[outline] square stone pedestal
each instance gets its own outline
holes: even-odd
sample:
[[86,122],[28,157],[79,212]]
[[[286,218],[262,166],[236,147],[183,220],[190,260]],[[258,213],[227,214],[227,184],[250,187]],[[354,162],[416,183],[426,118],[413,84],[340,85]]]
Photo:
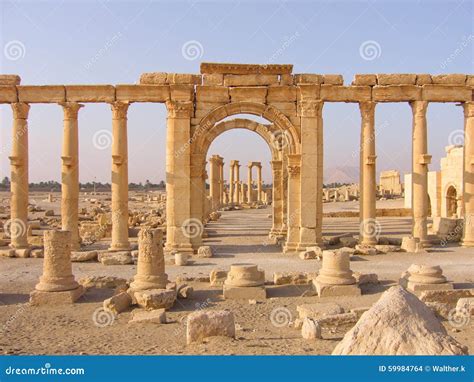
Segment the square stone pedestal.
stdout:
[[30,304],[35,305],[58,305],[71,304],[77,301],[85,292],[85,291],[82,285],[77,288],[72,290],[66,291],[48,292],[35,290],[30,293]]
[[330,285],[321,283],[316,280],[313,280],[313,285],[317,292],[319,297],[325,297],[348,296],[361,296],[361,290],[357,284],[349,285]]
[[223,290],[224,299],[232,299],[234,300],[243,299],[266,300],[266,290],[264,286],[250,287],[236,287],[232,286],[224,285]]
[[450,290],[454,289],[452,283],[430,284],[416,283],[408,281],[407,283],[406,281],[406,289],[412,292],[419,292],[427,290]]

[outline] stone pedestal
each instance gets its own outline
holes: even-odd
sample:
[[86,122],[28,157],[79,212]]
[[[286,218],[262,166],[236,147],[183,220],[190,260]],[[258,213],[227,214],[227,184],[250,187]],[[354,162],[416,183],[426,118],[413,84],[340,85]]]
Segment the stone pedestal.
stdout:
[[360,186],[361,190],[360,207],[360,243],[366,245],[373,245],[377,244],[376,213],[376,166],[375,143],[375,127],[374,123],[375,113],[375,103],[371,102],[361,102],[359,104],[362,120],[360,150]]
[[112,118],[112,132],[113,136],[112,149],[112,184],[111,189],[112,225],[111,250],[130,250],[130,245],[128,239],[128,160],[127,127],[127,113],[129,104],[126,102],[115,102],[111,104],[113,120]]
[[72,268],[70,256],[71,254],[71,233],[67,231],[57,231],[49,230],[44,232],[44,251],[43,274],[40,278],[39,282],[30,296],[30,302],[33,304],[46,304],[71,303],[77,300],[84,292],[83,287],[76,282],[72,273]]
[[264,271],[259,271],[257,265],[249,264],[235,264],[230,266],[230,270],[224,283],[223,292],[225,299],[266,299],[266,291],[264,286],[265,280]]
[[28,117],[30,106],[25,103],[11,103],[13,114],[12,145],[10,158],[11,168],[11,218],[7,226],[11,240],[11,247],[14,249],[23,249],[28,247],[27,234],[28,206],[29,187],[28,178]]
[[163,235],[162,231],[157,229],[143,228],[139,233],[139,249],[137,267],[137,272],[132,283],[130,285],[130,290],[133,291],[153,289],[165,289],[168,282],[168,277],[165,271],[165,266],[162,243]]
[[83,105],[72,102],[68,102],[59,104],[63,107],[64,118],[62,157],[62,174],[61,197],[61,210],[62,230],[71,231],[71,251],[77,251],[80,247],[80,242],[78,216],[79,210],[79,178],[78,125],[78,112]]
[[441,266],[433,266],[416,264],[412,264],[407,271],[402,276],[400,280],[400,285],[413,292],[417,292],[427,290],[449,290],[453,289],[453,284],[448,282],[445,276],[443,276]]
[[313,284],[317,292],[319,297],[340,296],[356,296],[361,294],[360,288],[358,286],[350,268],[350,256],[348,252],[340,251],[335,252],[331,251],[325,251],[323,255],[322,266],[318,276],[313,280]]
[[463,197],[464,223],[464,228],[462,241],[462,245],[468,247],[474,247],[474,102],[465,102],[464,107],[465,124],[464,133],[464,162],[463,185]]
[[420,239],[421,244],[424,245],[428,243],[427,225],[428,205],[428,166],[431,162],[431,155],[428,155],[427,130],[427,124],[426,115],[428,102],[424,101],[413,101],[411,104],[413,115],[413,136],[412,165],[412,195],[413,237]]

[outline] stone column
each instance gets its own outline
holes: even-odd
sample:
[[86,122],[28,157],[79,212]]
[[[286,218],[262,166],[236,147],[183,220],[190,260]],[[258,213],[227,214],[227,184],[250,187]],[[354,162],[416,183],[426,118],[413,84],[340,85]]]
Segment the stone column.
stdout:
[[209,160],[209,168],[210,172],[209,173],[210,195],[212,202],[212,209],[217,210],[219,206],[221,193],[220,190],[219,178],[220,174],[219,165],[219,156],[213,155]]
[[234,180],[235,184],[234,189],[234,199],[233,197],[234,203],[238,204],[240,200],[240,194],[239,196],[240,190],[240,186],[239,188],[240,182],[240,166],[239,161],[233,161],[235,162],[234,167]]
[[302,137],[301,148],[301,198],[300,202],[301,220],[301,225],[299,242],[298,246],[299,250],[304,250],[308,247],[322,244],[322,206],[323,184],[323,127],[322,114],[323,102],[314,100],[303,100],[298,103],[298,111],[301,118],[301,133]]
[[282,165],[281,180],[280,178],[282,193],[282,207],[281,212],[282,216],[281,219],[282,223],[282,227],[280,233],[281,236],[287,236],[288,226],[287,228],[288,218],[288,209],[289,189],[288,184],[289,186],[288,163],[288,154],[283,155]]
[[44,250],[43,273],[35,289],[30,295],[30,301],[32,305],[47,304],[53,305],[64,303],[73,303],[82,295],[84,291],[83,287],[76,282],[72,273],[71,254],[71,233],[68,231],[62,231],[46,230],[44,233]]
[[262,201],[262,166],[260,162],[257,166],[257,200],[260,204]]
[[71,250],[75,251],[80,248],[79,224],[78,220],[79,206],[79,155],[78,148],[79,144],[78,131],[78,112],[83,105],[73,102],[60,103],[63,108],[64,118],[62,156],[62,174],[61,197],[61,209],[62,229],[71,232]]
[[362,119],[361,128],[360,157],[360,184],[362,189],[360,201],[360,235],[359,240],[361,244],[368,245],[372,245],[377,244],[378,226],[376,220],[376,171],[375,138],[375,126],[374,122],[375,116],[375,102],[360,102],[359,105]]
[[272,173],[273,177],[272,178],[273,187],[272,192],[272,220],[272,227],[269,234],[270,237],[276,237],[281,233],[282,225],[282,185],[281,181],[282,175],[282,161],[275,160],[270,162],[271,163]]
[[410,103],[413,114],[413,135],[412,139],[413,143],[412,152],[412,205],[413,227],[413,237],[420,239],[421,245],[426,245],[428,240],[427,235],[428,192],[428,166],[431,162],[431,157],[427,151],[428,147],[427,138],[427,123],[426,116],[428,101],[414,101]]
[[224,164],[223,159],[222,157],[218,157],[220,158],[219,167],[219,205],[222,205],[224,202],[224,191],[225,193],[224,184]]
[[465,126],[464,131],[464,162],[463,185],[463,197],[462,199],[464,215],[464,230],[463,234],[462,245],[468,247],[474,247],[474,102],[465,102],[464,105]]
[[112,211],[112,237],[110,250],[130,250],[130,245],[128,239],[128,165],[127,130],[127,114],[129,102],[118,102],[111,103],[112,117],[112,133],[113,137],[112,148],[112,185],[111,189],[112,193],[111,199]]
[[229,203],[233,203],[234,199],[234,175],[235,171],[234,170],[235,162],[233,159],[230,163],[230,164],[229,170],[230,168],[229,176],[229,193],[228,191],[229,199]]
[[300,238],[301,211],[300,210],[301,206],[300,202],[301,182],[300,174],[301,168],[301,155],[297,154],[290,154],[288,157],[288,171],[289,175],[288,184],[288,208],[287,219],[288,223],[287,240],[285,244],[284,251],[285,253],[297,251]]
[[28,122],[27,122],[30,106],[25,103],[13,103],[11,105],[13,112],[13,120],[12,143],[11,156],[9,157],[11,164],[11,219],[7,228],[11,237],[11,247],[15,249],[23,249],[28,248],[27,236],[28,206],[29,187],[28,178]]
[[201,154],[191,154],[190,177],[190,216],[189,225],[186,225],[185,234],[188,236],[193,249],[195,252],[202,244],[202,235],[204,231],[204,225],[203,225],[207,218],[207,209],[206,168],[205,156]]
[[165,266],[162,242],[163,238],[163,234],[161,230],[157,229],[152,229],[147,227],[142,229],[139,231],[138,240],[139,247],[138,252],[137,271],[133,281],[130,285],[130,289],[133,291],[155,289],[165,289],[169,278],[165,272]]
[[252,174],[252,169],[253,165],[254,164],[250,163],[248,165],[248,184],[247,188],[248,194],[247,200],[250,205],[253,201],[252,188],[253,183]]
[[166,250],[192,253],[192,248],[190,238],[198,233],[202,235],[202,222],[192,220],[190,216],[191,212],[190,205],[191,196],[190,185],[190,148],[191,130],[190,119],[193,112],[193,103],[189,101],[168,101],[166,104],[168,113],[167,118],[166,172],[167,214]]

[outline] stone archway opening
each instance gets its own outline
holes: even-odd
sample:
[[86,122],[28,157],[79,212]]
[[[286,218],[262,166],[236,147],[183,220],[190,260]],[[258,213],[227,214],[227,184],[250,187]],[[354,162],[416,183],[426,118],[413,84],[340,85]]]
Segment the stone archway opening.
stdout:
[[457,192],[455,187],[451,185],[452,186],[449,186],[446,192],[446,215],[448,218],[452,218],[457,216]]

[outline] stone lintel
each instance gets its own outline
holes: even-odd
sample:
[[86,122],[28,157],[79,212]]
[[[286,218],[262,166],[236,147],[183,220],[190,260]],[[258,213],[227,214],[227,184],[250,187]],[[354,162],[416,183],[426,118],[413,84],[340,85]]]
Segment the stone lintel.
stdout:
[[193,101],[194,99],[194,86],[192,85],[180,84],[172,84],[174,85],[170,85],[170,99],[174,101]]
[[322,84],[321,87],[321,92],[320,96],[323,101],[332,102],[356,102],[371,101],[372,96],[371,93],[371,86],[340,86],[326,85]]
[[472,101],[472,89],[466,86],[458,85],[444,85],[428,84],[422,86],[422,100],[426,101],[435,102],[465,102]]
[[197,102],[229,102],[230,97],[228,88],[223,86],[208,86],[205,85],[201,86],[196,86],[196,98]]
[[266,290],[264,286],[248,287],[239,287],[224,285],[223,288],[223,293],[224,299],[230,299],[234,300],[245,299],[266,300]]
[[116,85],[116,101],[141,102],[166,102],[170,97],[170,87],[166,85],[132,85],[125,84],[121,85]]
[[361,290],[357,284],[347,285],[330,285],[321,283],[316,280],[313,280],[313,284],[317,292],[319,297],[326,297],[349,296],[361,296]]
[[65,87],[62,85],[38,85],[28,86],[25,85],[21,86],[17,86],[18,96],[19,102],[32,103],[57,103],[66,101]]
[[230,96],[232,102],[255,102],[264,104],[266,101],[267,91],[267,87],[236,87],[234,88],[230,88]]
[[278,75],[274,74],[244,74],[240,75],[230,74],[225,74],[224,77],[224,86],[230,86],[228,87],[239,86],[256,86],[279,85],[279,80]]
[[291,74],[293,69],[293,65],[289,64],[267,64],[263,65],[257,64],[243,64],[221,63],[215,63],[203,62],[200,66],[200,70],[201,74],[252,74]]
[[13,86],[20,85],[21,81],[21,79],[19,75],[11,74],[0,74],[0,86]]
[[421,100],[422,98],[422,89],[420,86],[412,85],[389,85],[387,86],[374,86],[372,89],[372,100],[375,102],[405,102]]
[[268,88],[267,98],[267,102],[295,102],[297,97],[297,86],[275,86]]
[[71,102],[88,102],[92,103],[99,102],[115,102],[115,87],[111,85],[66,85],[66,101]]
[[72,290],[66,291],[48,292],[35,290],[30,293],[30,305],[58,305],[71,304],[77,301],[85,292],[84,286],[80,286]]
[[5,103],[17,103],[18,101],[18,97],[17,90],[16,86],[11,85],[13,86],[0,86],[0,104]]

